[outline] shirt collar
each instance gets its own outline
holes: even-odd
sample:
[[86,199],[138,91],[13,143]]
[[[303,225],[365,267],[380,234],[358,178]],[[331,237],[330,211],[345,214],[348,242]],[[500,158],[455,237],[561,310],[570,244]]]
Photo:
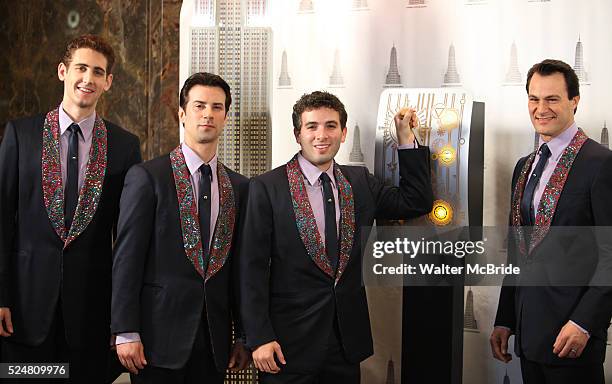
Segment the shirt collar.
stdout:
[[[190,175],[194,175],[199,169],[201,165],[205,163],[194,150],[190,148],[187,144],[183,142],[181,146],[185,159],[186,164],[190,173]],[[212,178],[213,182],[216,178],[217,172],[217,161],[218,157],[216,153],[208,163],[210,165],[212,173]]]
[[63,135],[64,133],[71,124],[74,123],[78,124],[81,130],[83,137],[86,142],[90,140],[93,134],[93,130],[96,117],[95,111],[89,116],[85,118],[79,122],[74,122],[68,115],[63,108],[63,101],[59,107],[59,119],[60,135]]
[[[551,160],[558,161],[565,149],[571,142],[573,138],[578,131],[578,128],[575,122],[561,133],[555,137],[554,137],[546,144],[551,152]],[[539,144],[538,149],[544,142],[540,136],[539,140]]]
[[[303,174],[308,181],[311,186],[314,186],[319,180],[319,178],[323,172],[316,166],[302,156],[301,151],[298,155],[298,162]],[[333,187],[336,188],[336,183],[334,174],[333,170],[335,161],[331,163],[333,164],[325,171],[330,178]]]

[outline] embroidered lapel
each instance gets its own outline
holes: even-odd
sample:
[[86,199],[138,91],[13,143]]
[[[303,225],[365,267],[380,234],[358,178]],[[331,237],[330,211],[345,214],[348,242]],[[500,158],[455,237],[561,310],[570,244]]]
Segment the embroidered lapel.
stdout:
[[[298,232],[309,256],[321,270],[334,279],[334,274],[323,243],[317,227],[313,211],[309,201],[301,170],[296,155],[286,166],[291,196]],[[334,167],[334,173],[338,187],[341,214],[340,223],[340,233],[339,264],[335,279],[336,284],[345,270],[349,260],[354,238],[355,226],[354,199],[351,186],[338,167]]]
[[92,142],[83,185],[80,191],[75,215],[70,229],[66,229],[64,225],[64,199],[62,187],[60,153],[59,107],[47,113],[43,128],[42,167],[42,182],[44,203],[51,223],[57,234],[64,243],[64,249],[85,230],[91,221],[99,204],[107,165],[107,131],[103,120],[97,115],[94,125]]
[[231,181],[223,164],[218,161],[217,170],[220,204],[219,213],[212,242],[209,261],[207,267],[203,252],[198,214],[189,172],[180,144],[170,154],[171,165],[177,194],[183,242],[186,255],[200,276],[206,281],[221,269],[228,257],[233,237],[234,226],[237,214]]
[[520,252],[524,255],[532,252],[535,248],[541,242],[548,232],[555,212],[558,201],[563,189],[572,165],[579,151],[588,138],[580,128],[562,154],[546,186],[541,198],[536,214],[535,223],[528,250],[526,246],[524,233],[521,228],[520,217],[520,204],[528,175],[535,157],[535,152],[531,154],[523,167],[513,193],[512,206],[512,224],[517,237]]

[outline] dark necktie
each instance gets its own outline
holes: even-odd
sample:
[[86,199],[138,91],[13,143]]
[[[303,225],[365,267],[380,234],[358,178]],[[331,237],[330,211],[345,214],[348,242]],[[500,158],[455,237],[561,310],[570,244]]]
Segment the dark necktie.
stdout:
[[206,268],[208,262],[209,254],[210,228],[211,212],[211,177],[212,173],[210,165],[206,164],[202,164],[199,169],[200,170],[199,191],[199,203],[198,201],[200,230],[203,252],[204,268]]
[[525,188],[521,202],[521,217],[523,225],[528,226],[533,226],[535,223],[535,210],[533,206],[534,192],[539,182],[547,161],[551,154],[550,150],[545,143],[539,148],[540,157],[531,175]]
[[321,174],[320,179],[323,189],[323,195],[325,219],[325,245],[328,258],[331,263],[332,269],[335,274],[338,262],[338,241],[336,219],[336,213],[334,196],[332,190],[331,181],[328,175],[325,172]]
[[70,133],[69,138],[69,142],[67,154],[67,170],[66,181],[64,191],[64,209],[66,230],[70,230],[73,218],[75,213],[79,195],[78,184],[79,171],[78,156],[78,138],[79,134],[82,134],[79,125],[73,122],[67,129]]

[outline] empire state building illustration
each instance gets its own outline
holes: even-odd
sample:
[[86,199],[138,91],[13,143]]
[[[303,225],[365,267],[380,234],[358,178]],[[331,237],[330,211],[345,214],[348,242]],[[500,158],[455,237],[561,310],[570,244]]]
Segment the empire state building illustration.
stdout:
[[455,48],[452,43],[449,48],[448,57],[448,62],[447,71],[444,76],[444,81],[441,87],[456,87],[461,86],[461,82],[459,74],[456,67],[455,52]]
[[586,85],[590,84],[589,81],[588,75],[584,68],[583,45],[579,35],[579,38],[576,44],[575,51],[575,59],[574,70],[579,80],[581,85]]
[[399,73],[397,61],[397,51],[394,44],[391,49],[390,56],[390,60],[389,69],[387,74],[385,84],[382,86],[386,88],[391,87],[402,87],[400,74]]
[[272,52],[272,30],[267,24],[268,0],[195,0],[196,20],[201,20],[201,26],[191,27],[191,49],[190,72],[207,71],[219,74],[227,81],[232,90],[232,103],[228,113],[227,122],[219,143],[219,158],[224,164],[248,176],[260,174],[270,169],[271,163],[270,151],[271,137],[270,106],[271,69],[270,60]]

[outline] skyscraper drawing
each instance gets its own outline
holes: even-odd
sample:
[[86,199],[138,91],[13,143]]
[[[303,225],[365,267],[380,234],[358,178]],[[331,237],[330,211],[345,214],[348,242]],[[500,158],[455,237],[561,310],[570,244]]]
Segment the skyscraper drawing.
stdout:
[[329,85],[331,87],[344,87],[344,82],[341,72],[340,57],[340,53],[339,48],[335,50],[332,72],[331,76],[330,74]]
[[588,75],[584,68],[583,46],[579,35],[579,38],[576,44],[575,51],[575,61],[574,70],[581,84],[588,84]]
[[395,47],[393,44],[390,54],[390,60],[389,69],[387,74],[385,84],[382,86],[386,88],[391,87],[401,87],[402,85],[397,63],[397,52]]
[[464,316],[464,331],[473,332],[479,332],[476,319],[474,313],[473,292],[470,286],[467,293]]
[[278,82],[278,87],[281,88],[290,88],[292,84],[291,83],[291,79],[288,73],[287,62],[287,57],[286,50],[283,50],[282,54],[281,69],[281,70]]
[[228,113],[226,125],[219,144],[219,159],[228,166],[248,176],[253,176],[264,172],[270,168],[271,161],[270,154],[270,69],[269,60],[271,56],[271,28],[266,25],[267,0],[199,0],[196,4],[197,9],[212,13],[212,16],[201,17],[201,20],[214,20],[213,26],[195,27],[191,29],[191,72],[204,70],[219,74],[228,82],[232,91],[232,104]]
[[522,85],[522,76],[519,70],[518,65],[518,60],[517,49],[514,41],[511,46],[510,53],[510,61],[508,70],[506,74],[505,81],[505,85]]
[[426,7],[426,0],[409,0],[408,3],[407,7],[410,8],[421,8]]
[[503,384],[511,384],[510,379],[508,375],[507,368],[503,379]]
[[353,9],[367,9],[368,7],[367,0],[353,0]]
[[197,72],[204,72],[217,73],[217,45],[218,29],[215,25],[215,17],[214,0],[196,0],[194,3],[194,11],[190,34],[190,52],[191,54],[189,72],[190,75]]
[[442,87],[460,86],[461,84],[459,73],[457,72],[455,56],[455,49],[452,42],[449,48],[448,59],[448,64],[447,71],[444,76],[444,82],[442,85]]
[[394,361],[391,359],[388,360],[387,369],[387,374],[385,382],[387,384],[395,384]]
[[349,163],[352,165],[365,166],[364,160],[364,156],[361,150],[360,137],[360,129],[357,123],[354,129],[353,136],[353,140],[352,149],[349,155]]
[[298,11],[298,13],[310,13],[314,12],[314,8],[312,0],[300,0]]
[[604,123],[604,125],[602,129],[601,134],[600,144],[605,147],[609,149],[609,142],[608,131],[605,120]]

